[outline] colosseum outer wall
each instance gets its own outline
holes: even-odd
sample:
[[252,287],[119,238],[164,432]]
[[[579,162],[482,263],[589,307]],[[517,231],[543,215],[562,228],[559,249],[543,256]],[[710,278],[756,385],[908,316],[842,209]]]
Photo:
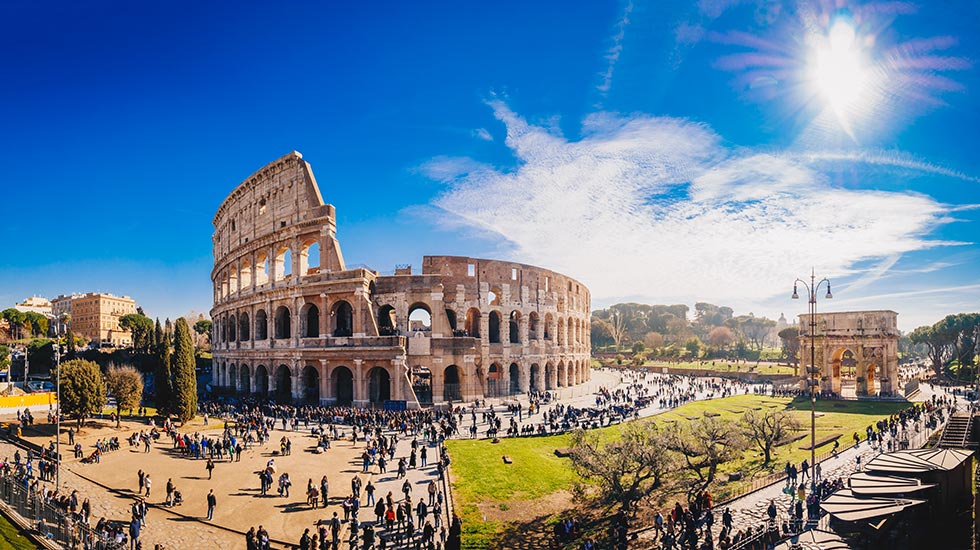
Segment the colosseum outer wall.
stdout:
[[213,382],[219,390],[284,400],[323,403],[380,404],[387,401],[429,404],[509,395],[534,390],[558,390],[583,383],[589,379],[590,296],[587,288],[575,279],[541,268],[511,262],[452,256],[425,256],[421,275],[404,266],[387,277],[366,269],[346,269],[337,236],[334,207],[324,203],[310,166],[295,151],[261,169],[236,188],[220,207],[214,219],[214,367]]

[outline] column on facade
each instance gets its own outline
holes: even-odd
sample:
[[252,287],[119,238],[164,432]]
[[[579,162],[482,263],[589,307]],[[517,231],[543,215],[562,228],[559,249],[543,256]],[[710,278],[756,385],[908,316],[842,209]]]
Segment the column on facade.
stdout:
[[301,388],[301,373],[304,366],[299,359],[294,359],[292,363],[291,374],[292,381],[291,386],[292,392],[292,400],[297,401],[303,397],[305,388]]
[[[390,371],[393,373],[391,377],[391,399],[396,400],[406,400],[406,384],[408,384],[408,375],[407,368],[402,360],[394,359],[390,363]],[[434,378],[435,373],[432,373]]]
[[327,308],[328,304],[327,299],[327,295],[324,293],[320,293],[318,303],[320,314],[319,329],[318,333],[320,338],[324,338],[329,335],[328,325],[329,323],[329,312]]
[[359,359],[355,359],[353,362],[353,401],[367,402],[369,398],[365,384],[365,378],[362,365],[363,361]]
[[321,358],[319,369],[319,403],[324,403],[327,398],[331,397],[329,381],[330,383],[329,370],[329,361]]
[[519,367],[519,387],[522,393],[528,392],[530,388],[530,362],[526,360],[522,360],[518,363]]

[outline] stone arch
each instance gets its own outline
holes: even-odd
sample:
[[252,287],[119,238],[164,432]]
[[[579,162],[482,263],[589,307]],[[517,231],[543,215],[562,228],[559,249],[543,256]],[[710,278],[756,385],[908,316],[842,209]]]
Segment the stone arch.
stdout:
[[269,283],[269,261],[268,256],[265,252],[261,252],[256,255],[256,265],[254,266],[255,276],[255,282],[256,286],[260,286]]
[[480,338],[480,331],[481,313],[478,308],[470,308],[466,314],[464,331],[465,329],[467,336]]
[[395,309],[392,305],[386,304],[379,309],[378,318],[378,323],[379,335],[384,336],[390,336],[397,335],[397,314]]
[[353,403],[354,397],[353,372],[346,366],[337,366],[331,372],[331,380],[334,392],[334,398],[337,405],[349,405]]
[[849,347],[840,347],[832,355],[831,361],[832,369],[832,378],[840,383],[844,380],[852,380],[856,378],[857,374],[857,356]]
[[516,363],[511,363],[509,367],[509,385],[508,389],[510,394],[517,394],[521,393],[521,386],[520,382],[521,372],[520,366]]
[[391,399],[391,375],[387,369],[379,366],[374,366],[368,373],[368,393],[369,401],[373,404],[377,404],[382,403]]
[[239,278],[240,288],[247,289],[251,287],[252,283],[252,267],[249,259],[245,257],[242,261],[239,273],[240,273]]
[[251,394],[251,379],[250,370],[247,365],[242,364],[240,367],[239,376],[239,382],[238,389],[240,394],[247,396]]
[[276,369],[275,374],[275,399],[281,403],[287,403],[292,401],[292,375],[290,367],[284,364],[280,364]]
[[255,370],[255,376],[254,393],[258,395],[260,398],[264,398],[268,396],[269,386],[269,377],[267,369],[264,365],[258,365]]
[[461,370],[455,364],[445,367],[443,381],[443,401],[462,401],[462,377]]
[[487,378],[487,383],[485,393],[485,397],[496,397],[502,395],[502,377],[503,375],[501,367],[498,363],[493,363],[488,367]]
[[509,342],[514,343],[520,343],[520,331],[521,313],[517,310],[513,310],[509,316],[508,329],[509,327]]
[[238,270],[232,267],[228,274],[228,294],[234,294],[238,292]]
[[564,361],[560,361],[557,368],[557,387],[564,387],[567,381],[566,376],[566,369]]
[[554,318],[551,313],[547,313],[545,316],[543,331],[544,340],[549,341],[554,339]]
[[319,337],[320,331],[320,314],[318,306],[312,303],[305,303],[301,310],[301,335],[305,338],[315,338]]
[[499,287],[493,287],[488,291],[487,300],[488,305],[495,306],[501,305],[501,300],[502,292]]
[[250,341],[250,322],[248,314],[246,312],[242,312],[239,316],[239,324],[238,328],[239,334],[239,341]]
[[529,390],[534,391],[539,391],[544,388],[540,380],[540,366],[536,363],[531,363],[529,371]]
[[302,391],[301,395],[304,402],[310,404],[319,404],[319,396],[320,378],[318,368],[308,365],[303,368],[301,375],[301,387]]
[[539,333],[540,325],[540,318],[538,312],[532,311],[528,317],[528,340],[541,340],[541,334]]
[[309,238],[302,242],[300,254],[299,258],[300,262],[300,276],[304,277],[318,273],[320,264],[320,254],[321,254],[319,242],[314,238]]
[[565,345],[571,346],[575,343],[574,338],[574,319],[570,316],[567,320],[567,325],[566,340]]
[[276,280],[280,281],[292,275],[292,250],[287,246],[282,246],[276,250],[275,259],[275,272]]
[[458,329],[457,314],[455,310],[449,308],[445,308],[445,311],[449,325],[450,329],[454,335],[457,335]]
[[349,337],[353,335],[353,309],[350,303],[345,300],[340,300],[334,304],[331,312],[332,324],[332,335],[335,337]]
[[426,304],[422,302],[416,302],[409,307],[408,312],[409,332],[429,332],[432,328],[432,313],[430,307]]
[[550,361],[545,364],[545,371],[544,390],[551,390],[555,389],[555,384],[554,380],[556,379],[555,367]]
[[254,332],[256,340],[266,340],[268,337],[268,322],[267,315],[264,309],[260,309],[256,312],[255,319],[255,328]]
[[237,322],[235,314],[230,314],[227,319],[227,325],[228,341],[233,342],[237,341]]
[[225,371],[225,383],[224,385],[232,389],[236,387],[238,380],[238,371],[236,366],[233,362],[230,366],[226,366]]
[[501,313],[495,310],[490,312],[488,322],[488,339],[489,343],[501,343],[500,329],[501,319]]
[[275,339],[287,339],[291,337],[291,322],[289,308],[283,305],[278,307],[275,311],[274,321],[275,327]]

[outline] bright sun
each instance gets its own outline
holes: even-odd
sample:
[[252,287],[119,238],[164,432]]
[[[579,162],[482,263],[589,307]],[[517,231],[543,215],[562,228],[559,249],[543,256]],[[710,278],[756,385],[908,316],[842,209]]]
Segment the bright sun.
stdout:
[[816,89],[846,127],[848,123],[849,115],[856,114],[867,94],[868,74],[864,65],[863,54],[853,26],[846,21],[840,20],[833,24],[826,37],[821,37],[813,50],[810,65],[810,78]]

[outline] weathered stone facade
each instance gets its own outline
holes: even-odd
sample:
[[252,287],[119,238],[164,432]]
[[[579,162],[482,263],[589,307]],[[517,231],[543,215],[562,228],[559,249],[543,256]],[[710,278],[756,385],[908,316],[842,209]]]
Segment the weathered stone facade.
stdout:
[[[819,313],[815,314],[815,363],[821,369],[821,390],[840,394],[845,384],[853,384],[857,396],[871,395],[894,396],[898,394],[898,340],[897,313],[889,310],[870,311]],[[810,314],[801,314],[799,319],[801,363],[809,366],[811,357]]]
[[590,297],[588,289],[576,280],[548,270],[511,262],[452,256],[424,256],[421,274],[413,274],[410,267],[400,267],[389,277],[365,268],[346,268],[337,238],[335,208],[324,203],[309,164],[295,151],[266,166],[241,183],[221,205],[214,219],[214,286],[213,384],[220,389],[296,402],[370,404],[394,400],[423,404],[465,400],[580,384],[590,378]]

